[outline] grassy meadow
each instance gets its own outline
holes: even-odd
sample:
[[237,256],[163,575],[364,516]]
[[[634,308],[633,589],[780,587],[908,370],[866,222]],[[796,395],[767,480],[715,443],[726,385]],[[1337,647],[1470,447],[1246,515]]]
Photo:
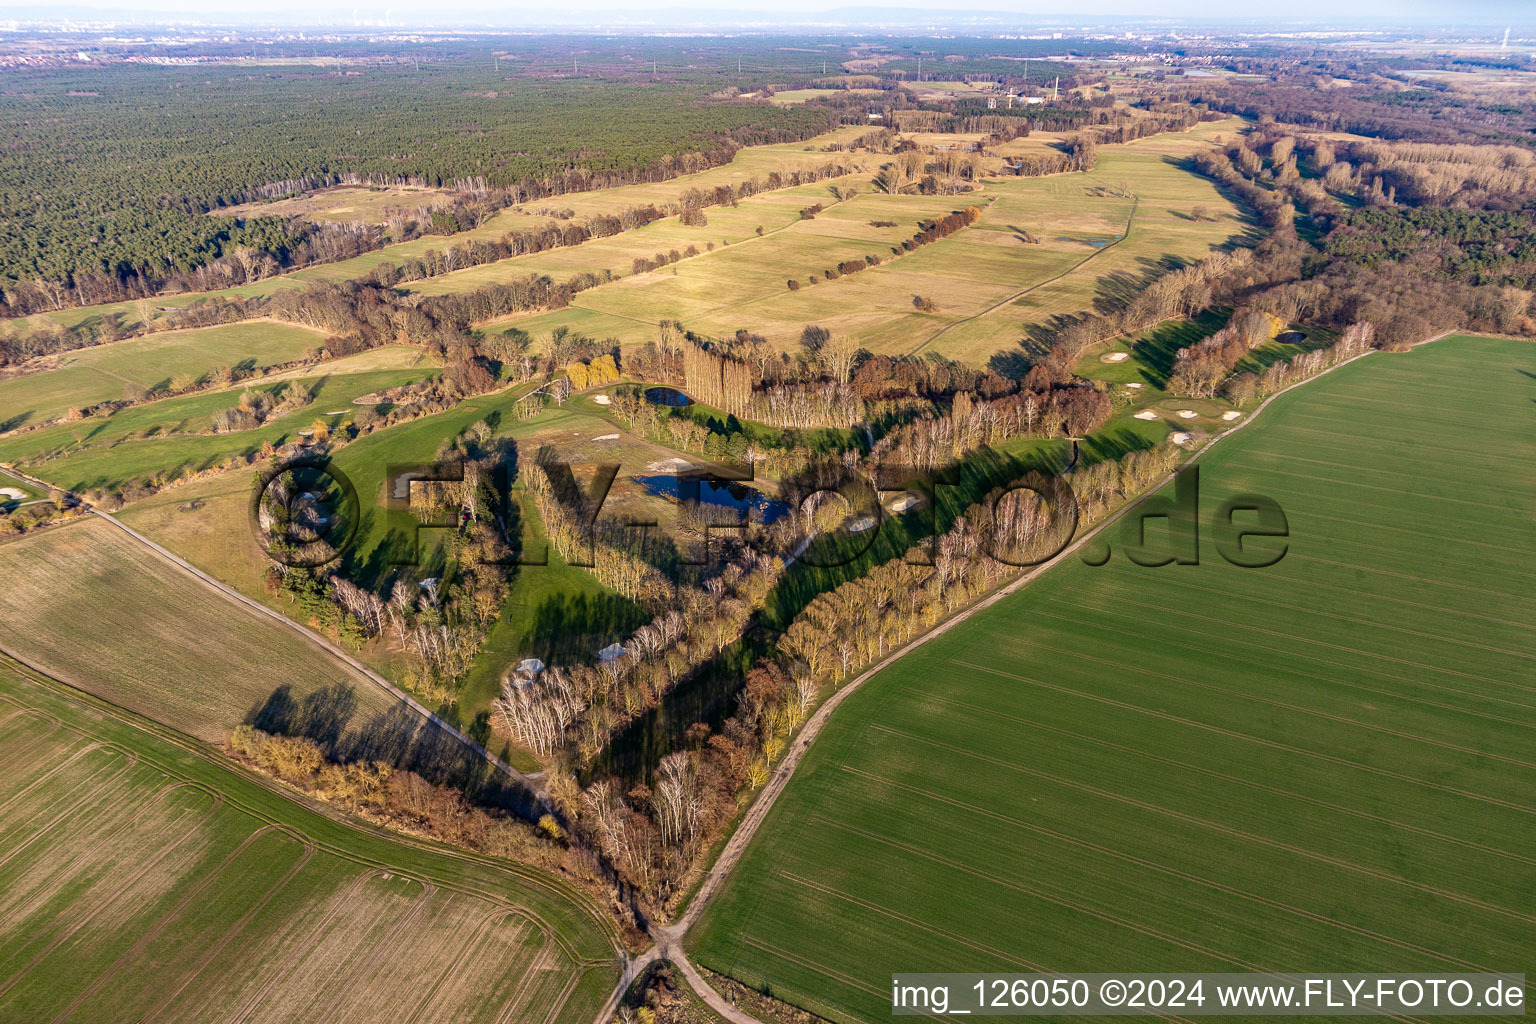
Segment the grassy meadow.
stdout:
[[336,282],[362,278],[384,262],[395,263],[468,241],[497,240],[509,231],[539,226],[554,219],[547,211],[568,211],[577,217],[618,213],[628,207],[675,202],[685,191],[695,188],[709,190],[723,184],[736,185],[751,178],[766,179],[769,173],[821,167],[833,159],[846,163],[861,158],[849,153],[825,153],[828,144],[850,141],[866,130],[861,125],[837,130],[802,142],[742,148],[728,164],[661,182],[567,194],[507,208],[473,229],[452,235],[430,235],[386,247],[351,259],[310,267],[254,283],[206,293],[192,293],[66,309],[19,319],[16,324],[26,330],[55,324],[69,329],[113,318],[128,330],[155,319],[160,307],[179,309],[210,296],[260,297],[318,282]]
[[397,701],[381,687],[295,633],[252,612],[168,564],[150,550],[107,523],[93,518],[0,543],[0,645],[70,685],[201,739],[218,742],[283,687],[294,701],[338,687],[349,690],[358,717],[387,713]]
[[[1228,120],[1102,149],[1095,171],[1038,178],[987,178],[978,192],[949,197],[879,194],[869,182],[888,157],[873,153],[825,152],[825,145],[852,140],[866,129],[856,125],[801,143],[745,148],[729,164],[669,181],[565,195],[508,208],[469,232],[423,238],[219,293],[258,296],[289,288],[363,278],[375,267],[474,239],[484,240],[550,222],[555,211],[581,218],[674,201],[684,192],[840,161],[856,168],[849,177],[756,195],[732,207],[709,207],[703,226],[687,227],[675,216],[616,236],[467,269],[405,285],[415,295],[456,293],[533,274],[564,280],[579,274],[610,272],[621,279],[579,294],[572,307],[485,326],[486,331],[522,330],[539,337],[558,325],[630,345],[652,341],[658,320],[682,320],[689,328],[719,335],[746,328],[790,348],[810,322],[849,333],[873,351],[891,354],[922,351],[973,362],[1016,352],[1033,327],[1122,298],[1162,268],[1247,239],[1253,226],[1213,185],[1182,166],[1189,155],[1237,129],[1241,122]],[[969,229],[861,274],[808,285],[836,263],[873,254],[889,258],[891,247],[915,232],[917,221],[973,204],[983,207],[984,217]],[[109,315],[130,327],[154,315],[153,307],[141,301],[42,314],[22,323],[49,321],[71,326]],[[634,259],[693,246],[701,255],[642,275],[631,274]],[[997,148],[1002,157],[1047,149],[1059,137],[1042,133]],[[799,210],[818,202],[830,207],[813,220],[800,220]],[[918,295],[933,300],[938,311],[920,314],[912,304]],[[833,186],[860,192],[854,199],[834,204]],[[955,143],[970,138],[919,133],[922,141]],[[188,294],[154,302],[171,308],[196,300]],[[1210,219],[1192,219],[1193,207],[1206,206]],[[896,221],[896,227],[873,228],[871,221]],[[788,292],[789,278],[800,280],[801,291]]]
[[[1254,423],[1201,458],[1201,564],[1146,569],[1127,560],[1120,526],[1105,534],[1111,557],[1100,568],[1074,557],[881,672],[839,710],[816,741],[723,892],[691,935],[695,961],[838,1022],[885,1019],[891,971],[1484,971],[1527,971],[1536,916],[1536,859],[1531,853],[1536,743],[1532,503],[1536,501],[1536,346],[1460,336],[1401,355],[1371,355],[1276,399]],[[1236,568],[1216,553],[1209,518],[1228,495],[1270,495],[1288,516],[1288,553],[1270,568]]]
[[[421,283],[424,291],[456,290],[455,276],[484,283],[531,271],[609,269],[625,277],[576,295],[571,308],[502,322],[487,331],[517,329],[538,336],[559,325],[632,344],[652,340],[658,320],[681,320],[688,328],[719,336],[746,328],[790,349],[807,323],[850,334],[871,351],[891,354],[929,352],[973,363],[1017,352],[1033,327],[1121,299],[1172,266],[1197,260],[1218,246],[1241,243],[1253,226],[1210,182],[1183,168],[1182,161],[1238,124],[1225,121],[1103,149],[1095,171],[1036,178],[988,178],[979,192],[956,196],[884,195],[864,187],[851,199],[833,204],[827,182],[755,198],[730,211],[709,210],[710,225],[686,230],[673,219],[583,246],[494,264]],[[968,205],[981,207],[982,217],[971,227],[896,259],[890,249],[914,233],[919,220],[943,215]],[[715,239],[734,243],[646,274],[626,274],[634,257]],[[886,260],[880,267],[826,281],[827,268],[872,254]],[[798,208],[814,200],[829,207],[812,220],[799,220]],[[728,234],[751,222],[766,226],[762,237]],[[934,301],[938,311],[920,314],[912,301],[919,295]],[[1195,206],[1205,206],[1208,219],[1193,219]],[[800,282],[799,291],[787,290],[790,277]]]
[[125,387],[153,391],[167,387],[175,377],[185,374],[200,376],[227,366],[253,370],[298,359],[317,349],[325,339],[324,333],[293,324],[261,319],[216,326],[158,333],[111,344],[67,352],[57,358],[57,368],[0,380],[0,408],[4,409],[0,430],[10,430],[63,416],[71,408],[124,398]]
[[218,208],[210,212],[211,216],[240,218],[263,217],[301,217],[320,223],[358,223],[381,224],[387,221],[391,211],[444,206],[452,202],[454,194],[446,189],[410,186],[338,185],[315,189],[304,194],[270,201],[260,201]]
[[488,1022],[514,1020],[588,1024],[618,975],[611,924],[587,899],[541,871],[386,834],[319,813],[270,786],[188,747],[14,672],[0,673],[0,1020],[63,1021],[118,1019],[199,1022],[210,1020]]
[[[218,466],[231,457],[243,458],[257,452],[269,441],[276,447],[296,439],[299,431],[320,425],[333,429],[352,420],[357,411],[354,399],[427,376],[430,370],[388,370],[356,373],[333,373],[303,378],[291,378],[282,386],[302,388],[313,397],[308,406],[271,418],[253,429],[211,434],[213,414],[238,406],[244,388],[201,393],[124,408],[108,416],[74,421],[0,438],[0,460],[70,491],[119,490],[136,483],[172,478]],[[252,383],[254,389],[272,388],[265,380]]]

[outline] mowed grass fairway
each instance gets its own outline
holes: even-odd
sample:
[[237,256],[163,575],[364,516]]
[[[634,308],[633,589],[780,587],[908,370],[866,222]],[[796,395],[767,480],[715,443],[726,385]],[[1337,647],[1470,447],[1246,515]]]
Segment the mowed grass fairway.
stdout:
[[0,671],[0,1021],[155,1020],[165,1022],[249,1021],[576,1022],[589,1023],[617,975],[611,928],[584,898],[544,873],[358,828],[309,809],[259,782],[36,683]]
[[397,703],[389,692],[297,634],[254,613],[169,564],[145,546],[103,521],[92,519],[29,535],[0,545],[0,645],[70,685],[201,739],[217,742],[282,686],[296,698],[339,684],[352,690],[358,713],[385,713]]
[[[238,407],[245,389],[203,392],[121,409],[111,415],[61,423],[0,439],[0,459],[34,476],[73,491],[122,488],[135,483],[169,479],[215,467],[232,457],[246,458],[260,451],[265,441],[279,446],[295,439],[300,431],[320,423],[330,429],[352,421],[358,409],[353,400],[372,392],[405,384],[433,374],[430,370],[333,373],[295,380],[291,385],[313,395],[311,405],[286,414],[275,415],[255,428],[216,434],[210,432],[214,413]],[[256,381],[252,389],[270,390],[276,386]]]
[[744,147],[726,164],[664,181],[560,195],[500,211],[475,228],[451,235],[426,235],[410,241],[397,243],[347,260],[313,266],[248,284],[219,290],[110,303],[37,314],[14,322],[24,330],[52,323],[68,328],[112,318],[130,328],[154,319],[158,307],[184,307],[210,296],[266,297],[281,291],[306,288],[311,282],[337,282],[362,278],[382,263],[396,263],[471,241],[496,240],[509,231],[536,228],[556,219],[541,210],[571,211],[579,219],[598,214],[616,214],[631,206],[672,203],[691,188],[710,190],[724,184],[736,185],[751,178],[766,179],[770,173],[819,168],[829,163],[864,166],[879,161],[875,156],[825,151],[827,145],[848,142],[869,130],[864,126],[847,126],[801,142]]
[[[1115,526],[1109,563],[1093,569],[1076,556],[878,674],[833,715],[694,936],[696,961],[838,1021],[886,1019],[892,971],[1531,971],[1536,948],[1536,537],[1536,345],[1455,337],[1400,355],[1371,355],[1283,396],[1201,460],[1202,564],[1144,569],[1127,561]],[[1235,568],[1210,544],[1209,515],[1227,495],[1271,495],[1289,515],[1290,552],[1270,569]]]
[[0,429],[8,430],[57,418],[72,408],[124,397],[125,387],[134,386],[150,390],[166,386],[179,374],[203,375],[222,367],[243,366],[253,369],[297,359],[319,347],[326,335],[304,326],[263,319],[216,326],[174,331],[63,353],[57,369],[0,380]]
[[[537,337],[560,325],[632,345],[654,340],[656,323],[671,319],[708,334],[727,335],[741,328],[761,334],[781,348],[794,348],[807,323],[847,334],[875,353],[929,352],[981,365],[997,353],[1017,353],[1031,326],[1125,300],[1171,266],[1194,262],[1218,247],[1242,243],[1252,230],[1245,216],[1207,180],[1184,168],[1185,160],[1241,125],[1229,119],[1102,149],[1096,170],[1040,178],[988,178],[977,192],[951,196],[884,195],[862,187],[855,197],[833,204],[827,182],[754,197],[733,210],[708,210],[709,226],[685,230],[673,219],[602,240],[432,279],[412,288],[429,293],[460,289],[459,280],[482,284],[534,270],[560,276],[582,269],[624,271],[634,256],[719,238],[733,243],[658,270],[626,276],[575,295],[570,308],[502,322],[485,331],[518,329]],[[972,205],[982,212],[975,225],[894,259],[891,248],[912,235],[920,222]],[[882,265],[833,280],[825,279],[826,269],[871,255],[882,257]],[[797,210],[813,201],[829,205],[814,219],[801,221]],[[912,301],[919,295],[935,301],[938,312],[918,313]],[[1206,206],[1208,219],[1194,220],[1191,210]],[[753,224],[766,226],[762,238],[751,233]],[[802,287],[788,291],[791,277]]]

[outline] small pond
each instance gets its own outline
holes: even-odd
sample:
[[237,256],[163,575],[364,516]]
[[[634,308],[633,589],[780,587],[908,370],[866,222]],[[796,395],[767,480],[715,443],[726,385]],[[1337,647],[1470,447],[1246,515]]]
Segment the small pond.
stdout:
[[644,393],[645,400],[653,404],[674,407],[683,407],[693,404],[692,399],[682,392],[670,387],[661,386],[647,388]]
[[1291,330],[1280,333],[1276,336],[1276,340],[1283,343],[1292,344],[1298,344],[1305,340],[1307,336],[1305,332]]
[[1120,236],[1108,237],[1110,238],[1098,237],[1082,238],[1062,237],[1058,237],[1054,240],[1065,242],[1076,242],[1087,245],[1094,248],[1101,248],[1109,245],[1118,240]]
[[700,503],[735,509],[744,513],[756,509],[763,523],[774,522],[789,512],[790,508],[787,503],[773,499],[753,487],[737,482],[718,482],[696,477],[681,477],[674,475],[637,475],[633,479],[655,495],[680,500],[680,492],[691,499],[695,486]]

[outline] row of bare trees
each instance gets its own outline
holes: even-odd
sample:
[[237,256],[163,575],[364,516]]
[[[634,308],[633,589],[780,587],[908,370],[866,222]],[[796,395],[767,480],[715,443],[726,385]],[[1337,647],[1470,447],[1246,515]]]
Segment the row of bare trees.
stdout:
[[1212,397],[1221,383],[1238,363],[1256,348],[1278,337],[1285,328],[1285,322],[1273,314],[1257,310],[1239,309],[1223,328],[1193,344],[1179,350],[1169,376],[1167,389],[1171,394],[1194,397]]
[[549,666],[532,677],[509,675],[494,706],[502,726],[539,756],[589,765],[620,729],[663,699],[677,685],[739,638],[754,614],[760,610],[783,570],[782,560],[742,546],[733,559],[698,585],[678,584],[675,598],[622,643],[622,653],[609,652],[595,665]]
[[1089,386],[1064,386],[1040,392],[1030,390],[988,401],[965,391],[956,394],[947,413],[922,416],[889,432],[875,444],[870,459],[906,466],[926,472],[955,462],[981,447],[995,445],[1016,437],[1060,437],[1064,429],[1069,436],[1082,436],[1106,421],[1114,410],[1109,394]]

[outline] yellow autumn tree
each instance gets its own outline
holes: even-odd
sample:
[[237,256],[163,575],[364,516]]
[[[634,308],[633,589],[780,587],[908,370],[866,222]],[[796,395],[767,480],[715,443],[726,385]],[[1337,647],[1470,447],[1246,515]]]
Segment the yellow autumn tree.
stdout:
[[589,386],[589,369],[585,363],[573,362],[567,365],[566,370],[573,390],[583,390]]
[[613,382],[619,379],[619,371],[614,357],[610,354],[605,354],[592,360],[588,367],[590,383],[594,385]]

